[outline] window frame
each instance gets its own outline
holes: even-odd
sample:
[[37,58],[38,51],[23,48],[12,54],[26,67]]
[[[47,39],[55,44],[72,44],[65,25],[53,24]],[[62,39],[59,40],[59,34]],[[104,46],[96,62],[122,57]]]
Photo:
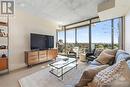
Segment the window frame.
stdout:
[[[104,22],[105,21],[109,21],[107,20],[101,21],[100,22],[99,17],[96,17],[89,19],[74,23],[62,26],[62,30],[60,30],[60,31],[64,31],[64,36],[65,50],[66,52],[66,30],[71,29],[75,29],[75,46],[77,43],[77,28],[84,27],[84,26],[88,26],[89,28],[89,34],[88,32],[89,36],[89,51],[91,52],[92,36],[92,24],[97,23]],[[121,24],[120,22],[121,26],[123,26],[123,17],[119,17],[112,19],[108,19],[111,20],[111,33],[112,31],[111,38],[111,42],[112,48],[110,49],[114,49],[114,20],[116,19],[120,19],[121,20]],[[85,24],[80,26],[80,25],[77,24],[79,24],[83,22],[86,22],[84,21],[89,21],[89,24]],[[56,31],[56,41],[58,41],[58,32],[59,32],[57,29]],[[67,26],[74,26],[72,25],[78,25],[78,26],[70,27]],[[120,46],[121,43],[118,43],[119,45]],[[121,34],[124,32],[120,32]],[[122,47],[120,47],[118,47],[120,48]],[[96,20],[98,21],[95,21]],[[121,28],[122,30],[122,27]]]

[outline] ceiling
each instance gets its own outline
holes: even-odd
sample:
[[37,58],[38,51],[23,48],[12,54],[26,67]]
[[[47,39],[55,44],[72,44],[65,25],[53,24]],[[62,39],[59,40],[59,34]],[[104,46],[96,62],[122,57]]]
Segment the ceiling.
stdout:
[[15,1],[16,5],[16,8],[19,8],[23,10],[28,11],[28,12],[38,16],[43,17],[56,22],[60,24],[67,24],[79,21],[86,19],[87,19],[97,16],[97,5],[105,0],[17,0]]
[[[98,15],[101,21],[115,18],[125,16],[128,12],[130,9],[130,0],[109,0],[105,2],[100,4],[99,7],[101,7],[101,10],[103,8],[104,9],[106,10],[99,11],[98,14]],[[111,4],[114,3],[116,4]],[[115,6],[110,6],[113,5]],[[109,9],[107,8],[110,7]]]

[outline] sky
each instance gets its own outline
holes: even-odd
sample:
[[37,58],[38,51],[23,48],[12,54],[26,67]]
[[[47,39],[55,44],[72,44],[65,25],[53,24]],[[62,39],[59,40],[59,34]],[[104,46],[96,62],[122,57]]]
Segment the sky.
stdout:
[[[111,30],[111,20],[106,21],[93,24],[92,25],[92,43],[111,43],[111,33],[112,35]],[[81,27],[77,29],[77,42],[80,43],[88,43],[89,41],[89,27],[87,26],[83,27]],[[69,43],[75,43],[75,29],[70,29],[72,30],[67,30],[66,33],[66,42]],[[114,43],[118,43],[118,39],[119,35],[118,27],[119,19],[115,19],[114,22]],[[60,32],[59,34],[58,32],[58,40],[61,39],[64,41],[64,32]]]

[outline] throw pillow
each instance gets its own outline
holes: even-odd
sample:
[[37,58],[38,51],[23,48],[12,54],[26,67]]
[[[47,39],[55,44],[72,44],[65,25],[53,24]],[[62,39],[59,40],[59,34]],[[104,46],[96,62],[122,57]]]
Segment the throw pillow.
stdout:
[[118,50],[107,49],[103,51],[106,53],[114,56],[115,56],[117,51]]
[[111,85],[109,84],[113,83],[111,82],[117,79],[122,76],[130,82],[129,77],[130,79],[130,75],[128,70],[128,66],[125,60],[120,60],[120,61],[113,65],[105,69],[100,72],[95,76],[93,81],[87,85],[90,87],[107,87]]
[[101,51],[101,54],[97,57],[96,61],[97,61],[102,64],[107,64],[114,59],[114,55],[111,55],[107,53],[106,54],[104,50],[102,53]]

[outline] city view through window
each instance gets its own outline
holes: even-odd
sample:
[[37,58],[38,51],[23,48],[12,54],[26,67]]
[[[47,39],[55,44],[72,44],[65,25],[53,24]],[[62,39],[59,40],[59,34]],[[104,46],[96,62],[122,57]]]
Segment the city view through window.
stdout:
[[[93,23],[89,25],[77,28],[71,29],[66,30],[66,34],[65,36],[65,31],[59,31],[58,34],[58,41],[61,41],[62,45],[63,46],[57,48],[61,51],[59,52],[66,52],[64,51],[68,52],[75,47],[78,47],[79,48],[79,52],[87,52],[91,49],[92,51],[95,47],[97,50],[101,50],[109,48],[110,49],[118,49],[119,47],[119,31],[121,27],[121,18],[116,18],[118,19],[108,20],[106,21]],[[91,25],[91,32],[89,31],[90,27]],[[65,41],[65,37],[66,35],[66,39]],[[91,39],[91,44],[90,42]]]

